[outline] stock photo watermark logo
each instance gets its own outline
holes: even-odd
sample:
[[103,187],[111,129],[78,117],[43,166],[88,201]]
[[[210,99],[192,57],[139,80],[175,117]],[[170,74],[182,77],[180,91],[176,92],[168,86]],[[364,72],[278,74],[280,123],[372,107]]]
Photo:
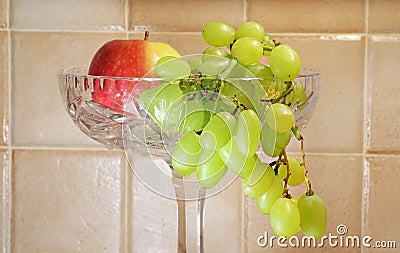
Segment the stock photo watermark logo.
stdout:
[[369,248],[376,248],[395,249],[397,245],[395,240],[376,240],[372,237],[368,235],[362,237],[357,235],[352,235],[348,234],[348,229],[346,225],[342,224],[337,226],[336,234],[330,233],[321,237],[317,239],[313,237],[305,236],[300,237],[294,236],[287,238],[283,236],[270,235],[265,231],[263,235],[260,235],[257,239],[257,245],[262,248],[272,248],[276,247],[285,248],[321,248],[325,247],[340,248],[358,248],[362,247]]

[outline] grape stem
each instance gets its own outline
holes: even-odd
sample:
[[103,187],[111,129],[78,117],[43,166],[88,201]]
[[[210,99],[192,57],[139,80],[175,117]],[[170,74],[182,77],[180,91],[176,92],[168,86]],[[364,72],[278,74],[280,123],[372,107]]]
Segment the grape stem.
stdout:
[[272,99],[262,99],[259,101],[264,102],[269,102],[273,104],[274,103],[275,103],[279,102],[291,92],[292,92],[294,88],[293,87],[293,83],[291,82],[286,83],[287,85],[286,89],[278,98]]
[[281,44],[281,42],[277,41],[278,40],[273,39],[273,41],[275,45],[276,46],[282,45]]
[[[229,99],[236,104],[236,108],[230,113],[235,116],[241,107],[245,110],[250,109],[246,105],[240,102],[235,95],[232,97],[228,97],[223,94],[222,93],[225,83],[223,79],[204,75],[200,72],[196,74],[191,74],[189,80],[185,79],[179,79],[179,86],[181,90],[191,89],[197,91],[202,91],[202,96],[203,94],[207,95],[209,90],[214,92],[211,98],[213,100],[217,99],[217,93]],[[213,84],[210,86],[210,82]],[[195,95],[193,95],[193,100]]]
[[276,103],[283,99],[285,97],[290,93],[292,92],[294,88],[293,86],[293,82],[291,81],[289,82],[285,82],[286,84],[286,90],[277,98],[272,100],[272,103]]
[[291,198],[291,194],[289,192],[288,185],[288,181],[291,174],[290,172],[289,163],[287,156],[286,150],[285,148],[282,152],[283,160],[286,165],[287,171],[286,178],[284,180],[284,185],[283,194],[282,194],[284,198]]
[[274,161],[273,161],[270,163],[268,164],[272,167],[274,167],[277,163],[279,161],[276,160]]
[[300,141],[300,146],[302,158],[302,164],[300,165],[303,165],[305,169],[305,182],[307,190],[306,189],[306,194],[307,196],[311,196],[314,195],[314,191],[312,190],[311,183],[307,175],[308,174],[308,170],[306,166],[305,158],[304,143],[304,139],[299,130],[297,126],[296,126],[292,128],[292,132],[298,141]]
[[232,101],[232,102],[236,103],[236,107],[231,113],[234,117],[238,111],[241,106],[243,109],[244,110],[248,110],[248,107],[245,105],[241,103],[237,100],[236,95],[234,97],[230,98]]
[[[274,169],[275,175],[278,175],[279,168],[282,163],[282,151],[279,155],[279,156],[277,160],[273,162],[275,166]],[[270,165],[272,166],[274,165],[271,165],[272,163]]]

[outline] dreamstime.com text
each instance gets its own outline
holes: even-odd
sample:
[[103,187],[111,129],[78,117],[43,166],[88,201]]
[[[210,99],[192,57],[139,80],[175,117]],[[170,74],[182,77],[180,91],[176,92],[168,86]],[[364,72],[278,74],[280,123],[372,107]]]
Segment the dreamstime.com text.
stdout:
[[396,241],[392,240],[375,240],[370,236],[365,236],[361,237],[356,235],[348,235],[348,230],[346,226],[340,223],[337,228],[337,234],[330,233],[321,237],[317,239],[313,237],[305,236],[300,237],[294,236],[288,238],[281,236],[269,235],[267,231],[262,235],[257,238],[257,242],[258,246],[264,248],[268,247],[271,248],[275,247],[286,248],[315,248],[330,247],[334,248],[338,247],[343,248],[358,248],[362,247],[369,248],[375,248],[396,249]]

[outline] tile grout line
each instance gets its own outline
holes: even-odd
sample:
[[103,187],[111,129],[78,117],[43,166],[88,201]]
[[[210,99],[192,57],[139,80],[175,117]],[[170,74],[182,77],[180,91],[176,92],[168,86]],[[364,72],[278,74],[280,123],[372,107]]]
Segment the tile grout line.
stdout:
[[13,151],[24,150],[48,151],[55,151],[59,150],[64,151],[103,151],[116,150],[120,150],[118,149],[108,149],[105,147],[88,147],[82,146],[70,147],[66,147],[46,146],[20,146],[12,145],[11,147]]
[[[46,150],[53,151],[58,151],[56,150],[65,151],[86,151],[90,152],[95,151],[123,151],[118,149],[108,149],[105,147],[84,147],[86,146],[78,147],[80,146],[72,147],[68,147],[46,146],[16,146],[14,145],[10,148],[14,151],[23,150],[27,150],[48,151]],[[327,156],[340,157],[342,156],[347,157],[351,156],[362,157],[364,156],[368,158],[371,157],[378,157],[387,158],[400,157],[400,154],[396,153],[372,153],[352,152],[347,153],[333,152],[309,152],[308,150],[307,155],[318,156]],[[6,150],[10,147],[7,146],[0,146],[0,150]],[[288,152],[288,154],[296,155],[300,155],[300,152]]]
[[125,235],[126,239],[125,243],[126,247],[126,253],[133,251],[133,235],[134,231],[133,224],[133,205],[131,199],[133,199],[133,194],[132,196],[130,195],[132,186],[133,178],[131,181],[130,177],[133,176],[131,173],[130,163],[128,161],[126,155],[124,155],[125,171],[125,206]]
[[125,25],[125,38],[128,39],[129,39],[129,19],[130,11],[129,7],[130,5],[129,1],[131,0],[125,0],[125,10],[124,15],[125,15],[124,19]]
[[241,222],[242,229],[241,234],[241,247],[242,253],[247,253],[248,247],[248,242],[247,237],[248,233],[247,228],[248,230],[248,226],[247,226],[249,218],[248,209],[248,202],[246,196],[243,194],[241,194],[241,205],[242,209]]
[[123,159],[124,167],[123,165],[124,171],[123,169],[124,179],[124,183],[123,192],[124,200],[123,207],[124,211],[123,213],[124,217],[123,226],[124,227],[123,234],[124,242],[123,240],[124,252],[128,253],[130,248],[131,242],[130,244],[131,233],[128,231],[133,231],[129,229],[130,219],[129,212],[130,208],[129,199],[128,193],[129,195],[129,171],[128,167],[129,165],[127,161],[126,160],[126,156],[122,155]]
[[[367,217],[368,207],[365,205],[368,205],[369,181],[369,165],[366,159],[367,157],[367,147],[369,144],[369,122],[369,109],[368,96],[369,92],[368,85],[368,59],[369,55],[368,51],[369,31],[369,0],[365,0],[365,35],[366,33],[364,44],[364,77],[363,106],[364,104],[363,113],[363,149],[362,153],[363,167],[362,187],[361,212],[361,236],[365,236],[365,221]],[[365,252],[364,251],[364,247],[361,247],[361,253]]]
[[10,8],[11,0],[8,0],[7,3],[7,38],[8,46],[7,44],[8,59],[7,68],[8,78],[7,82],[8,82],[8,129],[7,133],[8,143],[7,142],[8,150],[8,162],[7,171],[2,175],[6,174],[6,186],[3,188],[6,190],[8,203],[3,203],[3,208],[7,216],[3,217],[5,224],[6,223],[3,229],[5,234],[3,236],[4,243],[3,247],[4,253],[11,252],[11,240],[12,236],[11,234],[12,230],[11,226],[12,222],[12,209],[13,205],[12,200],[12,179],[13,161],[12,138],[12,111],[13,113],[12,106],[12,52],[11,25],[11,13]]
[[[130,251],[131,241],[130,242],[132,235],[130,232],[129,225],[129,218],[130,218],[129,214],[130,206],[128,200],[129,202],[128,178],[129,176],[127,170],[129,169],[126,167],[130,165],[126,162],[126,156],[122,156],[124,157],[124,185],[123,189],[124,195],[123,217],[124,215],[123,225],[124,229],[123,234],[123,242],[124,252],[127,253]],[[124,14],[125,14],[124,20],[125,24],[125,39],[129,39],[129,7],[130,3],[128,2],[131,0],[125,0],[125,10]]]
[[243,23],[247,22],[248,16],[248,0],[242,0],[243,6],[243,17],[242,15],[243,21],[242,21]]
[[0,31],[7,31],[9,30],[15,32],[34,32],[55,33],[123,33],[130,32],[130,31],[110,29],[109,30],[105,29],[86,29],[88,30],[80,29],[59,29],[39,28],[0,28]]
[[[129,30],[129,21],[123,21],[128,23],[126,26],[125,30],[100,30],[102,29],[96,30],[64,29],[47,29],[35,28],[37,29],[29,28],[0,28],[0,31],[26,32],[40,32],[47,33],[51,32],[58,33],[111,33],[134,34],[143,34],[144,30],[140,31]],[[321,36],[344,37],[349,36],[382,37],[399,37],[400,33],[370,33],[360,32],[362,33],[355,32],[343,33],[339,32],[335,33],[330,32],[306,32],[302,33],[288,32],[273,32],[269,35],[278,36],[299,36],[304,37]],[[192,31],[185,31],[181,32],[177,31],[150,31],[151,33],[161,35],[200,35],[202,32]]]

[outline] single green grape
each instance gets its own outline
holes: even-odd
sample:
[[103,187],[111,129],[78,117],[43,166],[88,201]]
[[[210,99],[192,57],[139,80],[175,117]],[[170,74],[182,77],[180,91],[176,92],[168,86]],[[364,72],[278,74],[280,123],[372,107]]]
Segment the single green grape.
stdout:
[[228,82],[225,82],[224,85],[221,90],[221,93],[227,97],[231,98],[235,98],[239,103],[244,105],[249,109],[255,111],[255,108],[253,104],[250,100],[248,96],[234,85]]
[[270,80],[273,76],[273,74],[269,67],[265,65],[258,63],[254,63],[254,64],[247,66],[247,69],[255,76],[253,77],[262,78],[270,78]]
[[201,131],[205,126],[208,122],[210,118],[210,112],[204,109],[204,107],[201,101],[196,99],[192,100],[185,99],[181,104],[174,104],[174,109],[179,111],[180,115],[179,127],[179,131],[184,134],[190,131]]
[[307,104],[308,100],[307,95],[303,87],[302,83],[300,83],[300,86],[297,86],[296,93],[296,95],[298,99],[298,106],[297,106],[300,110],[304,108]]
[[208,189],[214,187],[223,177],[227,171],[227,169],[223,162],[220,158],[217,152],[214,152],[209,158],[209,154],[207,150],[204,150],[207,152],[202,152],[200,156],[200,161],[206,160],[197,167],[196,171],[197,179],[200,185]]
[[261,42],[265,34],[264,27],[260,24],[256,22],[247,22],[243,24],[236,30],[236,38],[237,40],[241,38],[247,37],[251,37]]
[[266,56],[268,56],[272,53],[271,52],[275,47],[276,46],[274,41],[272,37],[268,34],[265,34],[263,37],[262,41],[261,41],[263,45],[264,52],[262,53]]
[[297,104],[297,108],[301,110],[307,103],[307,96],[304,90],[302,83],[298,84],[300,85],[293,85],[293,89],[289,94],[285,96],[285,104],[289,105],[287,106],[292,106],[296,104]]
[[[139,100],[143,105],[143,106],[149,113],[153,118],[158,125],[163,128],[164,119],[166,115],[170,109],[170,107],[174,105],[175,101],[179,99],[182,95],[182,91],[179,86],[178,82],[171,82],[169,83],[165,83],[158,86],[154,88],[143,91],[143,92],[139,98]],[[179,117],[178,115],[174,115],[174,116],[168,117],[168,121],[173,121],[177,122],[181,119],[174,117],[175,116]]]
[[282,81],[278,79],[268,77],[270,78],[264,78],[260,81],[263,88],[267,96],[267,99],[276,99],[280,97],[285,91],[287,87],[287,85]]
[[[296,158],[288,156],[290,175],[288,182],[289,185],[293,186],[297,186],[303,183],[305,179],[305,167],[303,166],[301,161]],[[287,172],[287,166],[283,164],[278,168],[278,173],[279,177],[283,180],[286,178]]]
[[228,58],[212,55],[203,55],[203,59],[202,64],[198,67],[198,71],[204,75],[209,76],[214,76],[218,75],[222,73],[232,64],[237,64]]
[[203,51],[203,54],[206,56],[203,56],[203,59],[207,60],[206,54],[207,55],[212,55],[221,57],[230,59],[233,57],[228,53],[224,50],[224,49],[220,47],[211,46],[209,47]]
[[183,177],[189,175],[196,170],[200,156],[201,152],[201,148],[200,144],[199,137],[194,131],[190,131],[181,137],[173,153],[172,158],[172,167]]
[[155,69],[158,75],[162,78],[164,78],[168,80],[173,80],[184,77],[188,77],[189,76],[191,72],[191,68],[188,62],[181,58],[174,57],[170,56],[166,56],[159,59],[156,64]]
[[179,57],[171,56],[165,56],[160,58],[159,57],[158,61],[157,61],[155,66],[158,66],[170,60],[173,60],[178,58]]
[[251,37],[245,37],[239,39],[232,45],[231,52],[232,56],[237,58],[238,62],[243,65],[246,66],[250,65],[259,61],[261,58],[263,54],[263,47],[260,41]]
[[213,149],[217,150],[224,146],[232,137],[235,131],[236,127],[236,119],[233,115],[228,112],[221,112],[214,115],[210,120],[203,130],[200,137],[200,142],[202,147],[209,150]]
[[192,71],[191,72],[192,74],[196,74],[198,73],[198,69],[201,64],[202,64],[203,60],[203,55],[199,54],[195,55],[193,55],[189,57],[188,57],[187,61],[190,66]]
[[225,46],[229,47],[233,42],[235,38],[235,29],[230,25],[224,22],[219,22],[213,21],[215,22],[210,22],[205,25],[202,32],[202,36],[205,42],[210,45],[220,47]]
[[253,110],[245,110],[240,113],[238,117],[237,124],[236,135],[237,145],[240,152],[246,156],[250,156],[255,154],[258,149],[258,145],[260,137],[261,129],[261,124],[257,114]]
[[299,198],[297,205],[300,213],[301,220],[300,227],[304,234],[308,236],[312,236],[316,238],[320,238],[325,232],[327,223],[327,212],[325,204],[322,198],[315,194],[311,196],[304,194]]
[[275,76],[283,81],[289,81],[293,80],[297,77],[300,72],[301,64],[300,58],[297,52],[290,46],[285,44],[281,44],[273,49],[271,53],[269,58],[270,66],[271,70]]
[[206,111],[202,111],[198,110],[200,111],[195,111],[187,115],[185,119],[181,122],[180,129],[181,133],[186,133],[193,130],[197,131],[201,131],[205,126],[208,122],[210,112]]
[[[297,205],[299,198],[299,197],[293,195],[292,194],[290,199],[297,207]],[[298,231],[301,231],[300,225],[299,224]],[[300,217],[301,219],[301,216]]]
[[271,209],[270,216],[270,222],[272,229],[277,236],[283,236],[287,238],[292,236],[297,233],[300,225],[300,213],[298,208],[293,202],[293,201],[287,198],[280,198],[276,200]]
[[[209,120],[209,116],[210,112],[206,110],[201,100],[200,96],[195,96],[192,94],[185,94],[173,102],[169,107],[165,114],[164,119],[162,123],[163,129],[167,134],[173,134],[179,132],[183,135],[188,132],[193,130],[197,131],[201,131],[205,126]],[[185,91],[183,89],[182,93]]]
[[244,179],[242,183],[242,190],[247,196],[251,198],[256,199],[262,196],[271,186],[274,180],[274,172],[271,166],[266,163],[262,163],[257,157],[257,160],[250,176]]
[[270,128],[277,132],[278,133],[283,133],[289,131],[294,125],[294,114],[292,110],[287,106],[281,103],[275,103],[270,106],[267,110],[266,115],[266,122]]
[[270,214],[271,210],[272,207],[276,200],[282,197],[283,189],[283,184],[281,179],[276,175],[275,174],[274,179],[274,180],[270,188],[260,197],[256,200],[256,203],[258,208],[261,212],[266,214]]
[[218,150],[218,153],[221,159],[225,164],[225,166],[236,174],[243,178],[248,178],[251,173],[258,158],[255,154],[248,157],[242,154],[239,150],[237,145],[236,136],[233,136],[223,147]]
[[264,153],[271,157],[275,157],[280,155],[283,150],[287,146],[290,141],[291,137],[291,132],[290,130],[282,133],[278,133],[273,130],[269,127],[267,123],[265,123],[262,128],[261,135],[261,142]]

